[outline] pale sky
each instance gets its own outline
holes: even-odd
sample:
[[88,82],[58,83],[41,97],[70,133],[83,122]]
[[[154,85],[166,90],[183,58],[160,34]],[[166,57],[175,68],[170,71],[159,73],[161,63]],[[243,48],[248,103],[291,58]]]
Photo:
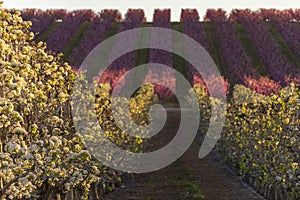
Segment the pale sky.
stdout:
[[155,8],[171,8],[171,21],[178,21],[180,18],[181,8],[197,8],[202,20],[207,8],[222,8],[230,12],[234,8],[249,8],[253,10],[260,8],[275,8],[279,9],[292,8],[300,8],[300,0],[184,0],[180,1],[176,0],[4,0],[4,8],[15,8],[19,9],[24,8],[39,8],[43,9],[54,8],[62,8],[70,10],[88,8],[97,11],[107,8],[111,8],[118,9],[122,13],[123,17],[128,8],[140,8],[144,9],[146,16],[148,21],[152,21],[153,12]]

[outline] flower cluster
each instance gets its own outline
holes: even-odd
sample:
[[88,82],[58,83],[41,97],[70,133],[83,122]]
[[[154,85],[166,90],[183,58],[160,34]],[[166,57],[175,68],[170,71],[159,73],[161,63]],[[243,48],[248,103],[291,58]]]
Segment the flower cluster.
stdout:
[[[282,198],[299,199],[300,195],[300,170],[299,166],[300,160],[300,150],[299,146],[300,140],[299,134],[300,110],[300,91],[292,83],[291,86],[281,89],[278,93],[267,96],[258,93],[242,85],[235,85],[232,99],[227,104],[227,110],[225,127],[217,146],[219,151],[227,163],[241,176],[263,195],[267,198],[271,198],[275,196],[281,196]],[[214,103],[222,103],[222,101],[208,96],[205,88],[200,85],[195,85],[194,90],[198,98],[201,115],[201,120],[200,122],[202,129],[207,130],[207,124],[212,120],[211,110]]]
[[243,25],[247,31],[252,41],[268,72],[273,80],[280,82],[282,86],[286,86],[290,84],[291,80],[296,83],[299,84],[300,71],[297,65],[297,63],[288,56],[286,52],[283,51],[276,39],[272,34],[271,30],[267,23],[263,19],[262,15],[258,12],[254,12],[249,10],[242,10],[236,9],[231,12],[230,20],[235,20]]
[[[68,64],[61,61],[61,57],[46,51],[46,45],[42,42],[33,41],[34,35],[30,30],[31,22],[23,21],[20,12],[14,10],[9,12],[0,8],[0,119],[0,199],[46,198],[75,189],[81,190],[82,198],[88,198],[89,190],[95,182],[105,185],[120,179],[118,173],[104,166],[93,158],[91,154],[87,151],[73,125],[73,119],[71,113],[72,88],[76,75]],[[137,120],[150,121],[146,114],[142,118],[137,115],[146,111],[150,101],[154,100],[153,91],[150,89],[145,98],[146,103],[136,106],[136,102],[142,101],[145,95],[137,95],[138,100],[131,100],[135,106],[135,111],[131,110]],[[111,113],[105,110],[105,116],[99,111],[99,120],[106,118],[111,119]],[[102,106],[108,106],[101,101],[108,98],[104,92],[98,101]],[[140,146],[142,141],[138,138],[133,138],[134,147]],[[119,142],[125,144],[122,136]],[[114,134],[118,134],[113,129],[109,129]]]
[[300,106],[299,101],[300,95],[300,91],[292,85],[279,91],[279,93],[266,96],[257,93],[241,85],[237,85],[234,90],[233,99],[228,105],[228,112],[226,126],[219,145],[223,156],[232,167],[248,181],[251,179],[255,179],[257,189],[260,188],[264,195],[271,195],[272,191],[284,196],[288,196],[292,199],[298,199],[300,196],[300,174],[299,165],[300,161],[299,152],[300,152],[299,145],[300,141],[299,132],[299,114]]

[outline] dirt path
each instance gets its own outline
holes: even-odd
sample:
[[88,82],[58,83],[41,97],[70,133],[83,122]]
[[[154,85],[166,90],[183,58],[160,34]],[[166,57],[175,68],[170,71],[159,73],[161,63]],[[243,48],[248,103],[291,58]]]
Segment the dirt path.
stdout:
[[[127,177],[124,181],[122,187],[118,188],[113,192],[105,196],[105,200],[190,200],[195,199],[216,200],[261,200],[263,199],[250,188],[244,185],[237,176],[232,175],[227,168],[218,158],[215,152],[211,152],[207,157],[201,160],[198,157],[201,141],[201,133],[199,133],[193,144],[185,154],[178,160],[169,166],[158,171],[144,174],[138,174],[131,178]],[[152,138],[155,140],[160,139],[159,147],[169,142],[176,133],[180,118],[178,117],[180,112],[172,110],[174,111],[169,111],[168,121],[166,126],[157,138]]]

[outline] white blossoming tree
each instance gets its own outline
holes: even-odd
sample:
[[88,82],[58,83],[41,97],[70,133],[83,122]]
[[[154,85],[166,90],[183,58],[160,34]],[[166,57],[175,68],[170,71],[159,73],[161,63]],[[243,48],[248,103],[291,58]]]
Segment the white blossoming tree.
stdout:
[[99,167],[91,160],[91,156],[84,148],[72,127],[69,98],[75,75],[68,64],[60,62],[60,56],[52,55],[45,50],[46,46],[41,42],[36,44],[33,40],[34,34],[28,31],[32,23],[23,21],[18,11],[8,12],[4,9],[0,9],[0,140],[0,199],[14,199],[36,197],[45,198],[53,193],[65,192],[75,187],[81,187],[87,192],[91,183],[96,181]]
[[[61,62],[61,55],[56,55],[46,50],[46,44],[41,42],[37,43],[33,41],[34,34],[30,32],[31,22],[23,21],[19,11],[8,11],[0,8],[0,199],[7,199],[36,198],[41,199],[58,198],[59,194],[66,193],[74,188],[81,191],[80,195],[86,199],[93,184],[105,184],[119,179],[119,173],[108,168],[97,162],[84,147],[74,127],[71,112],[71,91],[76,75],[68,64]],[[99,91],[99,95],[96,105],[100,126],[109,133],[109,139],[121,145],[131,144],[131,149],[138,150],[142,141],[136,138],[131,138],[124,133],[120,134],[112,116],[111,111],[107,110],[111,101],[107,91]],[[131,112],[137,123],[149,121],[148,111],[150,106],[157,98],[154,94],[153,86],[145,86],[139,94],[128,102],[135,108]],[[106,128],[104,124],[109,124],[110,128]],[[103,121],[104,117],[111,122]],[[143,103],[138,105],[138,101]]]

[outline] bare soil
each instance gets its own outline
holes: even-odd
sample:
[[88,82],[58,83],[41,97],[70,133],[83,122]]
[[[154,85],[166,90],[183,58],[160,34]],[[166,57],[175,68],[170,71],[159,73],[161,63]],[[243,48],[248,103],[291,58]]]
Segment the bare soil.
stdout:
[[[241,181],[241,178],[231,173],[227,166],[220,160],[215,151],[212,151],[208,156],[203,159],[199,159],[198,155],[201,144],[202,134],[200,130],[197,137],[190,148],[188,150],[180,159],[167,167],[158,171],[143,174],[127,175],[124,179],[121,187],[117,188],[112,192],[104,196],[104,200],[191,200],[195,199],[216,200],[260,200],[265,199]],[[152,139],[157,141],[156,147],[162,146],[172,139],[176,133],[180,119],[180,111],[173,110],[168,112],[168,120],[166,125],[159,135]]]

